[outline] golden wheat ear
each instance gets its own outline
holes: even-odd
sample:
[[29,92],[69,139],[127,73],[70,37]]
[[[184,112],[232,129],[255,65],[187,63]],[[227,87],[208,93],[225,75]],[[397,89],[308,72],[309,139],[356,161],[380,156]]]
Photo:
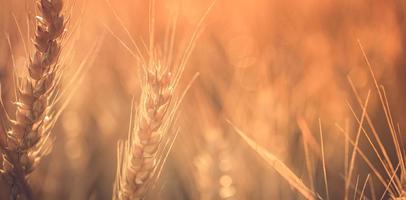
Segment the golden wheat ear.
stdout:
[[158,152],[160,148],[162,139],[169,130],[169,127],[172,123],[172,119],[167,118],[175,111],[170,109],[173,91],[168,88],[170,81],[169,74],[153,76],[152,75],[158,73],[151,73],[149,80],[142,89],[142,97],[134,121],[134,127],[130,132],[129,138],[124,142],[119,143],[119,149],[118,178],[116,184],[116,193],[115,198],[120,199],[141,199],[148,189],[155,170],[162,157]]
[[52,116],[52,109],[53,105],[52,98],[56,95],[59,88],[58,83],[60,79],[60,67],[58,61],[61,50],[61,40],[65,27],[65,20],[62,12],[63,4],[62,0],[37,0],[36,2],[39,14],[36,18],[36,29],[33,41],[35,48],[34,52],[28,63],[27,69],[29,75],[17,80],[16,91],[17,96],[15,104],[15,119],[9,118],[6,111],[2,112],[3,137],[1,141],[3,153],[3,158],[2,168],[3,174],[11,188],[10,199],[32,199],[32,193],[27,180],[28,176],[34,169],[41,158],[49,151],[50,147],[47,142],[51,128],[55,122]]
[[[146,48],[144,54],[140,53],[140,48],[134,43],[137,52],[131,54],[137,56],[141,63],[140,67],[142,72],[141,92],[140,101],[136,108],[136,112],[132,110],[132,114],[129,134],[127,140],[118,143],[118,162],[116,178],[113,190],[113,199],[121,200],[138,199],[144,199],[148,193],[155,185],[178,132],[173,130],[174,125],[178,108],[188,89],[192,85],[190,83],[181,95],[177,95],[177,89],[186,64],[195,45],[198,37],[201,31],[202,24],[209,11],[213,7],[214,2],[205,13],[199,22],[195,31],[192,36],[177,65],[167,60],[172,60],[173,43],[176,23],[175,19],[171,34],[170,49],[161,56],[156,52],[160,51],[154,46],[154,0],[150,0],[149,33],[149,44]],[[196,75],[191,81],[192,82],[198,77]],[[143,55],[147,55],[146,59]]]

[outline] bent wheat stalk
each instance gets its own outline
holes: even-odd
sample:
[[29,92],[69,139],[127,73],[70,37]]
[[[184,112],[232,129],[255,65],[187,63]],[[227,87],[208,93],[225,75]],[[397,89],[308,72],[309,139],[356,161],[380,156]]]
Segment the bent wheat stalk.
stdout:
[[48,140],[50,131],[54,124],[55,120],[52,115],[52,108],[55,102],[53,101],[57,95],[60,74],[58,60],[61,49],[60,41],[65,25],[64,18],[61,13],[63,6],[62,0],[37,0],[37,4],[40,15],[36,17],[37,26],[33,42],[35,47],[35,51],[27,66],[28,72],[27,76],[18,80],[16,91],[17,96],[15,104],[16,108],[15,120],[9,117],[2,103],[3,109],[1,114],[2,122],[2,130],[3,134],[1,144],[3,154],[2,173],[10,185],[11,191],[11,199],[32,199],[31,191],[27,180],[28,176],[34,169],[42,157],[49,152],[50,146]]
[[227,121],[232,127],[242,138],[254,151],[258,153],[258,155],[264,159],[275,171],[279,174],[294,188],[306,199],[308,200],[312,200],[319,199],[319,196],[316,194],[302,182],[300,178],[295,175],[285,164],[274,155],[269,152],[265,149],[257,144],[231,122],[228,119]]

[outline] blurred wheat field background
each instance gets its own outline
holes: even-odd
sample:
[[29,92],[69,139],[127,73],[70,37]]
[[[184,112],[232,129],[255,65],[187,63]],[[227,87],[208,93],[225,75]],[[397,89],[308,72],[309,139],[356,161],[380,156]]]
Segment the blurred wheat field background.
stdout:
[[[406,114],[406,91],[404,87],[406,81],[406,2],[396,0],[322,1],[313,0],[295,1],[257,0],[253,1],[235,0],[188,0],[134,0],[124,1],[104,0],[63,0],[63,8],[60,15],[53,11],[50,16],[63,16],[65,27],[61,36],[47,40],[47,44],[61,45],[60,57],[52,66],[59,66],[62,72],[55,75],[57,94],[61,93],[61,100],[48,110],[62,111],[58,118],[46,109],[41,121],[46,122],[50,118],[56,120],[47,142],[53,145],[40,160],[33,157],[35,169],[23,176],[33,194],[28,197],[19,182],[16,169],[26,151],[10,148],[11,140],[17,129],[7,125],[5,112],[1,112],[2,128],[0,139],[1,166],[0,199],[202,199],[400,199],[406,199],[406,168],[403,143]],[[16,120],[25,100],[15,93],[19,80],[28,77],[34,87],[42,81],[33,78],[32,69],[36,51],[41,51],[37,26],[47,26],[45,33],[52,31],[52,19],[35,17],[44,15],[44,11],[37,8],[36,3],[43,6],[60,0],[28,0],[18,1],[0,0],[0,67],[1,95],[5,109],[12,119]],[[180,70],[184,51],[194,43],[189,59],[185,60],[184,71]],[[118,141],[128,145],[129,150],[118,155]],[[153,45],[151,49],[151,19],[153,19]],[[173,30],[173,51],[168,51]],[[52,52],[49,47],[41,55],[45,57]],[[128,159],[121,169],[120,158]],[[9,153],[14,152],[19,159],[13,160]],[[20,148],[27,137],[23,134]],[[195,32],[199,37],[191,43]],[[141,57],[137,51],[134,41],[140,49]],[[124,170],[120,177],[117,169]]]

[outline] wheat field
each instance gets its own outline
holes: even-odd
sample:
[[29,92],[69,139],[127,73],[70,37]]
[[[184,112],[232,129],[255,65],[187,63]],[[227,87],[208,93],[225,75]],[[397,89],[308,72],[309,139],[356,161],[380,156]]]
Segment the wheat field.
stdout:
[[369,200],[406,200],[405,122],[406,118],[406,2],[399,0],[360,0],[356,1],[286,0],[126,0],[0,0],[0,200],[105,200],[286,200],[295,199],[318,200]]

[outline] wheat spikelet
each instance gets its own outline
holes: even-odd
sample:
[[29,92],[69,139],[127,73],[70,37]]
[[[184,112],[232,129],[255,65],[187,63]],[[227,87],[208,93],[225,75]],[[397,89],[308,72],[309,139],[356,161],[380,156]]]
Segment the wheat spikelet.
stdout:
[[63,6],[62,0],[37,0],[37,4],[40,15],[36,17],[37,27],[33,41],[35,48],[33,56],[29,61],[27,68],[29,72],[27,76],[18,80],[16,89],[17,99],[15,103],[16,109],[15,119],[10,119],[5,111],[2,113],[3,125],[3,130],[6,134],[2,141],[3,156],[4,160],[2,166],[2,170],[11,187],[11,191],[12,199],[23,198],[31,199],[31,192],[27,182],[27,176],[32,172],[39,161],[49,150],[50,146],[47,142],[51,128],[53,127],[55,120],[52,115],[53,101],[57,94],[58,84],[60,73],[57,62],[61,49],[60,40],[65,27],[64,18],[61,13]]

